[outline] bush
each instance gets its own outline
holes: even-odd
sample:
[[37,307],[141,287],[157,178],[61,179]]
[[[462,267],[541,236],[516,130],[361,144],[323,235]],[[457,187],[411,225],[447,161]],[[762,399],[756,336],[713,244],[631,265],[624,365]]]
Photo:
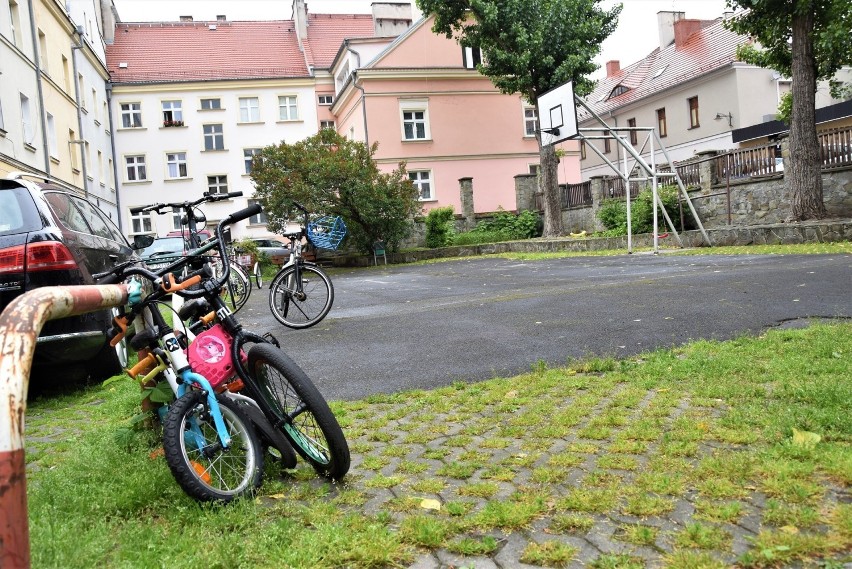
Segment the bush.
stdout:
[[493,218],[480,221],[472,231],[476,233],[499,233],[505,236],[503,240],[527,239],[541,235],[541,225],[539,216],[534,212],[526,210],[517,215],[511,213],[500,209]]
[[[610,234],[621,235],[627,235],[627,215],[625,199],[608,199],[603,201],[597,214],[598,218]],[[631,202],[632,228],[632,234],[652,233],[653,229],[653,193],[650,188],[646,188]],[[678,201],[678,190],[676,186],[660,186],[658,190],[658,194],[669,216],[677,227],[680,219],[680,211]],[[684,212],[684,226],[686,230],[694,229],[696,225],[690,211],[685,207]],[[659,213],[658,225],[661,231],[666,231],[666,223],[661,213]]]
[[453,226],[454,216],[454,211],[452,206],[441,207],[430,210],[426,218],[425,224],[426,228],[426,246],[430,248],[435,248],[447,246],[452,244],[454,230]]

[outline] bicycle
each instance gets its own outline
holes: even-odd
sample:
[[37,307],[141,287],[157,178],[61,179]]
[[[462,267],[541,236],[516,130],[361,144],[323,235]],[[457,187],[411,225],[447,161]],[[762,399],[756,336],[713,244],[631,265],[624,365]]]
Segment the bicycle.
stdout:
[[292,204],[303,213],[303,222],[298,231],[283,234],[290,242],[291,253],[288,262],[280,268],[269,285],[269,304],[271,313],[282,324],[293,329],[305,329],[318,323],[330,312],[334,298],[334,288],[331,280],[320,266],[303,258],[303,238],[317,248],[336,249],[346,233],[346,226],[341,218],[324,217],[310,223],[307,209],[296,201]]
[[[181,226],[183,235],[183,228],[187,229],[185,236],[191,249],[197,249],[202,245],[198,234],[203,227],[199,227],[199,223],[206,223],[206,218],[203,213],[197,210],[197,206],[203,203],[221,201],[243,196],[243,192],[231,192],[224,194],[203,193],[201,198],[191,202],[159,203],[131,208],[129,212],[133,214],[152,211],[158,214],[163,214],[164,209],[171,208],[173,212],[182,211]],[[227,291],[233,310],[237,311],[245,305],[251,293],[251,280],[242,267],[235,263],[231,263],[231,268],[227,285]],[[219,259],[208,259],[217,275],[223,273],[222,267]]]
[[[229,269],[228,254],[223,236],[225,226],[259,213],[261,206],[255,205],[230,215],[217,226],[214,238],[156,273],[128,264],[120,265],[102,276],[101,283],[119,282],[130,276],[138,275],[157,284],[159,288],[143,299],[137,298],[130,305],[130,310],[117,317],[112,342],[121,341],[131,320],[138,331],[130,343],[134,348],[151,347],[152,351],[130,371],[149,380],[161,372],[178,398],[167,410],[164,425],[164,447],[170,468],[184,491],[200,500],[228,501],[258,487],[263,457],[250,443],[252,428],[258,427],[261,443],[277,450],[285,467],[295,467],[294,449],[321,474],[337,480],[348,472],[350,461],[349,449],[340,426],[322,396],[307,376],[279,347],[273,337],[257,335],[242,328],[220,294],[227,281]],[[156,310],[144,310],[171,292],[193,299],[182,307],[180,316],[192,319],[185,336],[179,338]],[[239,484],[233,481],[234,476],[215,469],[221,456],[231,450],[229,424],[239,435],[246,457],[238,462]],[[170,274],[194,262],[216,246],[225,267],[223,276],[214,277],[207,263],[178,282]]]

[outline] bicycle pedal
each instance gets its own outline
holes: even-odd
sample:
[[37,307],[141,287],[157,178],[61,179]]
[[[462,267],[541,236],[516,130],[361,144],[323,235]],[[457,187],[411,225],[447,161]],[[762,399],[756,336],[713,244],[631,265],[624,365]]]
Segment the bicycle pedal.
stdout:
[[270,332],[266,332],[262,337],[270,343],[279,348],[280,348],[280,344],[276,337]]

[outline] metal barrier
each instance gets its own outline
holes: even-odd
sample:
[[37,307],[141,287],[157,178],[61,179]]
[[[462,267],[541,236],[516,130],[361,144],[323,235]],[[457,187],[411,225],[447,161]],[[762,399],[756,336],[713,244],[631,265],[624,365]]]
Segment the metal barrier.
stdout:
[[43,287],[24,294],[12,301],[0,315],[0,419],[0,566],[4,569],[30,566],[29,533],[26,494],[26,478],[24,444],[24,420],[29,379],[37,337],[47,321],[122,305],[127,302],[128,296],[126,285],[98,285],[92,286]]

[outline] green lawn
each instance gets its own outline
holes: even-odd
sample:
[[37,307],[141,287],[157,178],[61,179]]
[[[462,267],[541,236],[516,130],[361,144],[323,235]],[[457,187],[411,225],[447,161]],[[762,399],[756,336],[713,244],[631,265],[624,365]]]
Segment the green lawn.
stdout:
[[[172,479],[153,432],[127,428],[138,407],[138,388],[130,380],[29,403],[27,418],[28,493],[33,566],[38,567],[404,567],[424,551],[442,548],[459,555],[489,555],[503,546],[507,535],[538,528],[539,543],[530,541],[520,558],[531,564],[560,566],[577,557],[577,548],[560,538],[607,534],[624,552],[602,555],[592,562],[594,567],[644,567],[643,555],[666,567],[787,566],[794,564],[834,567],[852,548],[852,323],[771,332],[726,342],[701,341],[624,360],[602,359],[569,362],[555,370],[538,363],[522,376],[332,404],[352,448],[353,469],[339,486],[317,478],[305,465],[288,472],[269,464],[259,496],[226,506],[199,505],[184,495]],[[737,539],[744,526],[759,528],[747,539]]]

